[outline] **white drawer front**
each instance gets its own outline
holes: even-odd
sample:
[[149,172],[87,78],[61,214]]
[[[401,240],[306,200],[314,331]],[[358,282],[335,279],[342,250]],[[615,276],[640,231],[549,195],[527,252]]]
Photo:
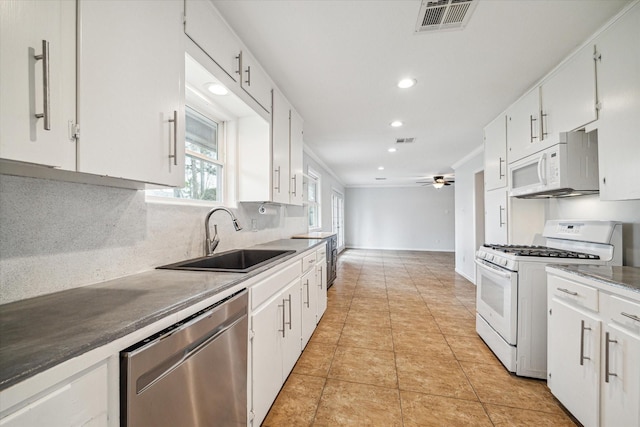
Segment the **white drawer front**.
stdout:
[[640,303],[615,296],[611,296],[609,299],[609,311],[612,321],[635,333],[640,333]]
[[567,279],[555,276],[550,276],[549,281],[549,290],[552,292],[553,296],[565,300],[571,301],[574,305],[586,308],[597,312],[599,311],[598,290],[589,286],[582,285]]
[[302,274],[302,266],[301,261],[297,260],[291,265],[276,273],[270,277],[258,283],[251,288],[252,296],[251,307],[253,311],[255,309],[272,296]]
[[314,267],[316,263],[316,254],[315,252],[312,254],[308,255],[303,258],[303,271],[305,272]]

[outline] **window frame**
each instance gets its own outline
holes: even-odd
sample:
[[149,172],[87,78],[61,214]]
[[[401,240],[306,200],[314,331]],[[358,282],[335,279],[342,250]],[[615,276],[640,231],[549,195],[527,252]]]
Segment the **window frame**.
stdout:
[[[313,182],[315,183],[315,200],[310,200],[309,198],[310,192],[308,188],[307,192],[308,217],[309,229],[311,231],[322,230],[322,223],[321,206],[322,202],[321,189],[321,185],[322,175],[310,167],[307,168],[308,186]],[[316,212],[315,219],[316,223],[312,225],[312,213],[314,210]],[[313,207],[315,208],[312,212],[312,208]]]

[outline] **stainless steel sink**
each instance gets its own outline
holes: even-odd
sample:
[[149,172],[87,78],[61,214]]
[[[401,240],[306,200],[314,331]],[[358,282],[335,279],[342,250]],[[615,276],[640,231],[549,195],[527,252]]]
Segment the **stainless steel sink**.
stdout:
[[185,270],[199,271],[230,272],[247,273],[277,259],[296,252],[291,250],[273,250],[251,249],[239,249],[183,261],[176,263],[158,267],[160,269]]

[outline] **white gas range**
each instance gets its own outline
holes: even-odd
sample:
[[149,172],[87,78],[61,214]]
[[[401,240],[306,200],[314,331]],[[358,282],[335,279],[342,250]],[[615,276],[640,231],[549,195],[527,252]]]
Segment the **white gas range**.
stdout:
[[618,222],[585,220],[551,220],[546,222],[542,236],[536,236],[533,246],[515,245],[498,245],[484,244],[476,253],[476,270],[477,302],[476,329],[478,333],[508,370],[522,376],[544,379],[546,375],[547,318],[546,314],[547,294],[545,264],[573,264],[622,265],[622,224]]

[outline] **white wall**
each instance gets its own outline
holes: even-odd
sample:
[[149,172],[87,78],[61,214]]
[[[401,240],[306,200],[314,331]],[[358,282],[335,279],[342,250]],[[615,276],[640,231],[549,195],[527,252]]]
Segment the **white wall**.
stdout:
[[347,188],[345,204],[345,238],[347,247],[362,248],[454,251],[454,187],[450,186],[437,190],[430,186],[424,187],[374,188]]
[[623,265],[640,267],[640,200],[620,201],[600,201],[598,195],[561,199],[549,199],[548,204],[548,219],[582,219],[615,220],[623,223]]
[[476,150],[470,156],[454,166],[455,172],[455,184],[456,188],[455,197],[455,271],[475,283],[475,268],[474,257],[478,246],[484,242],[476,242],[479,235],[484,235],[476,231],[476,216],[475,175],[484,169],[484,155],[482,150]]
[[308,147],[305,147],[303,162],[304,173],[307,173],[309,166],[321,175],[321,219],[322,231],[332,232],[332,214],[331,197],[334,189],[345,195],[345,190],[344,186],[328,168],[318,160]]
[[[139,191],[4,175],[0,175],[0,303],[8,302],[107,280],[152,269],[158,266],[203,255],[204,247],[204,218],[210,207],[146,203],[144,191]],[[227,214],[219,211],[212,216],[211,224],[218,224],[220,240],[219,252],[287,237],[307,231],[307,219],[303,207],[279,206],[277,215],[258,215],[258,204],[246,203],[233,210],[244,230],[236,233]]]

